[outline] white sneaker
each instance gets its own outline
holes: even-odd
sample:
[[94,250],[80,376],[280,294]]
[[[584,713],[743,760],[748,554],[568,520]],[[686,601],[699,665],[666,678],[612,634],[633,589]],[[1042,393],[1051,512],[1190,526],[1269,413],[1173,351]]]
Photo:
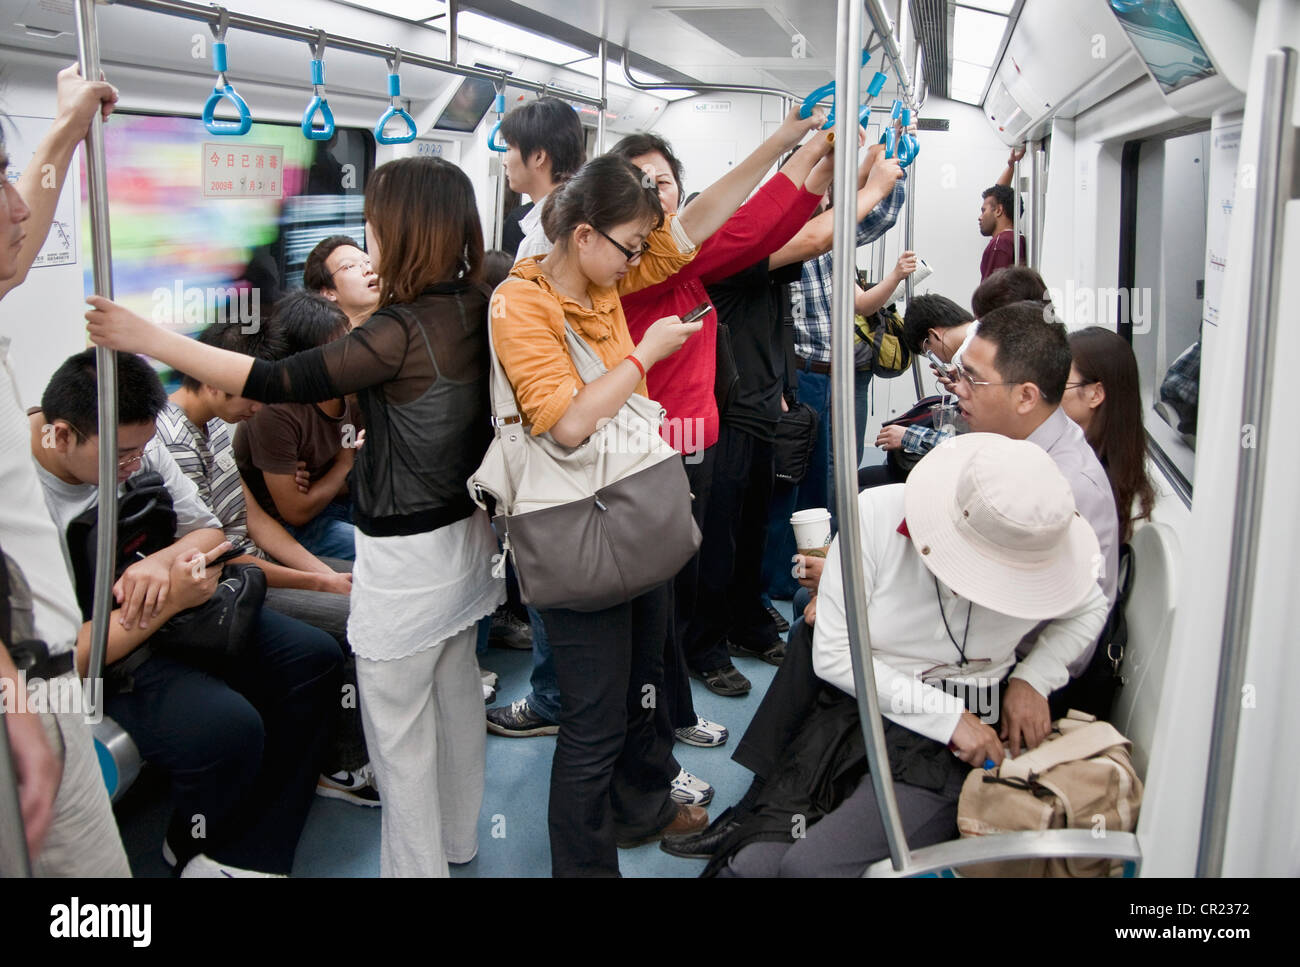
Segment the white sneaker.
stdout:
[[674,730],[677,740],[687,744],[699,747],[717,747],[725,744],[729,736],[729,732],[725,726],[705,719],[701,716],[697,716],[697,725]]
[[675,801],[684,805],[706,806],[714,797],[714,789],[711,785],[683,769],[671,783],[670,797]]
[[354,772],[342,771],[331,774],[323,774],[319,777],[316,793],[323,797],[334,798],[361,806],[376,807],[381,805],[379,793],[375,786],[372,767],[368,763]]
[[250,870],[219,863],[204,854],[198,854],[188,862],[181,873],[181,878],[287,878],[283,875]]

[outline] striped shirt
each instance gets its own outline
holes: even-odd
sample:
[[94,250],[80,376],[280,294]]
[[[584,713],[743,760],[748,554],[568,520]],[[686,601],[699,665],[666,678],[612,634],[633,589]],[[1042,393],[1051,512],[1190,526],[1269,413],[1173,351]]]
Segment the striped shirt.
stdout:
[[[796,353],[802,360],[829,363],[831,358],[831,286],[833,255],[829,252],[804,262],[800,281],[790,284],[790,295],[793,307]],[[859,247],[872,243],[894,225],[905,201],[906,174],[896,182],[891,192],[858,223],[855,244]]]
[[196,426],[176,403],[169,401],[156,419],[157,437],[171,454],[182,471],[197,487],[202,501],[220,521],[226,538],[236,548],[242,547],[246,553],[262,556],[248,535],[246,506],[228,425],[219,418],[213,418],[203,430]]

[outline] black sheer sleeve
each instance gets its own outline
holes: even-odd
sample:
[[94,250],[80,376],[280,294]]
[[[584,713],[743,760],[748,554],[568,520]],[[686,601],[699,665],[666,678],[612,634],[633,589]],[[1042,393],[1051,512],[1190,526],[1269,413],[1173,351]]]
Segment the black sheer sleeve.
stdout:
[[299,353],[279,361],[255,360],[242,392],[243,397],[265,403],[299,402],[308,403],[329,400],[392,381],[398,377],[408,356],[409,331],[399,316],[381,310],[343,338],[306,352]]

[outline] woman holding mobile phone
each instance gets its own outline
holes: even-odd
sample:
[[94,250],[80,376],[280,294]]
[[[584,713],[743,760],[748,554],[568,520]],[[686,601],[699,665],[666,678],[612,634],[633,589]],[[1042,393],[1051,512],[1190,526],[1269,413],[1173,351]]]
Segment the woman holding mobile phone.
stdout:
[[[653,322],[636,342],[629,332],[620,296],[667,279],[695,257],[693,238],[709,236],[729,213],[716,199],[707,199],[687,217],[665,219],[654,185],[628,161],[609,155],[594,159],[549,197],[542,223],[555,248],[542,259],[522,259],[492,297],[492,341],[527,425],[564,446],[579,447],[606,420],[614,417],[634,392],[646,395],[646,374],[683,347],[705,324],[669,314]],[[668,793],[676,772],[670,738],[654,728],[655,701],[646,706],[645,695],[662,691],[663,655],[672,620],[672,584],[666,583],[632,600],[595,613],[543,608],[561,695],[560,726],[551,776],[549,826],[554,875],[618,875],[617,848],[702,829],[708,820],[703,808],[676,804]],[[605,376],[584,385],[565,344],[566,326],[587,343],[606,366]]]
[[483,256],[482,234],[472,186],[462,170],[440,159],[416,156],[383,164],[371,175],[365,195],[367,249],[381,276],[380,308],[343,338],[272,363],[206,345],[159,327],[100,297],[90,298],[89,331],[95,343],[122,351],[146,353],[211,386],[261,402],[315,402],[357,393],[367,431],[366,445],[356,455],[352,483],[357,547],[347,636],[355,652],[365,735],[382,801],[381,874],[385,876],[448,876],[448,862],[467,863],[477,853],[477,823],[482,800],[485,744],[481,679],[475,655],[477,621],[505,600],[504,583],[490,574],[497,545],[487,517],[470,499],[464,483],[479,465],[491,439],[487,326],[488,289],[479,281]]

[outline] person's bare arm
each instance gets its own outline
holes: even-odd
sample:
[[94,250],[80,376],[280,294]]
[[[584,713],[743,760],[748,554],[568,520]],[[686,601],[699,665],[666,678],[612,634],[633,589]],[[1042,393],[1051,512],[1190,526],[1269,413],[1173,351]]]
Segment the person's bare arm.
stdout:
[[[229,543],[222,541],[214,547],[209,539],[207,552],[192,549],[175,557],[170,566],[170,591],[152,626],[147,628],[143,624],[130,626],[123,620],[122,609],[115,609],[109,617],[105,666],[128,655],[146,641],[156,630],[181,611],[200,605],[210,598],[220,578],[220,568],[205,566],[230,549]],[[76,643],[76,663],[79,675],[85,677],[89,671],[91,631],[92,623],[88,621],[81,626]],[[204,529],[193,533],[211,535],[213,531]]]
[[817,110],[807,119],[800,119],[795,106],[775,133],[719,180],[704,190],[690,205],[683,208],[678,216],[678,224],[697,246],[714,234],[743,203],[769,169],[788,150],[798,144],[805,134],[824,123],[825,115]]
[[302,526],[310,522],[344,491],[348,474],[354,465],[355,450],[345,447],[338,452],[329,470],[312,484],[306,494],[301,493],[292,474],[263,473],[266,486],[277,509],[284,520],[295,526]]
[[[773,269],[819,256],[830,250],[833,244],[834,210],[828,209],[811,219],[789,242],[770,257],[769,266]],[[858,191],[856,217],[859,222],[893,191],[894,185],[902,176],[902,170],[896,159],[879,158],[873,165],[866,184]],[[882,155],[884,149],[877,145],[880,150],[877,154]]]
[[866,290],[855,285],[855,313],[865,316],[870,316],[887,304],[892,295],[902,281],[916,269],[916,258],[913,252],[905,250],[900,257],[894,268],[877,284]]
[[50,130],[40,142],[17,182],[17,189],[31,213],[24,226],[25,236],[20,248],[15,275],[0,282],[0,298],[23,282],[47,238],[72,157],[78,145],[85,137],[93,117],[98,110],[107,119],[117,99],[117,89],[104,82],[87,82],[82,80],[78,66],[74,64],[58,73],[57,115]]
[[122,611],[121,618],[124,627],[129,630],[139,621],[142,628],[149,628],[163,611],[168,602],[175,561],[205,552],[219,544],[223,550],[230,546],[218,528],[199,528],[179,539],[171,545],[127,567],[113,587],[113,594]]
[[[246,507],[248,534],[255,544],[281,565],[290,570],[324,575],[337,573],[304,547],[277,521],[266,512],[250,493],[245,483],[241,480]],[[293,585],[271,585],[292,587]]]
[[[7,709],[0,721],[0,729],[7,729],[18,789],[20,807],[29,856],[35,858],[39,853],[54,817],[54,805],[62,775],[62,765],[49,746],[39,712],[28,710]],[[23,684],[4,642],[0,642],[0,679],[8,682],[7,693],[13,696]],[[0,733],[0,741],[5,741],[5,736]]]
[[1013,181],[1015,164],[1025,155],[1026,151],[1024,147],[1012,149],[1006,165],[1004,169],[997,179],[995,184],[1009,187]]

